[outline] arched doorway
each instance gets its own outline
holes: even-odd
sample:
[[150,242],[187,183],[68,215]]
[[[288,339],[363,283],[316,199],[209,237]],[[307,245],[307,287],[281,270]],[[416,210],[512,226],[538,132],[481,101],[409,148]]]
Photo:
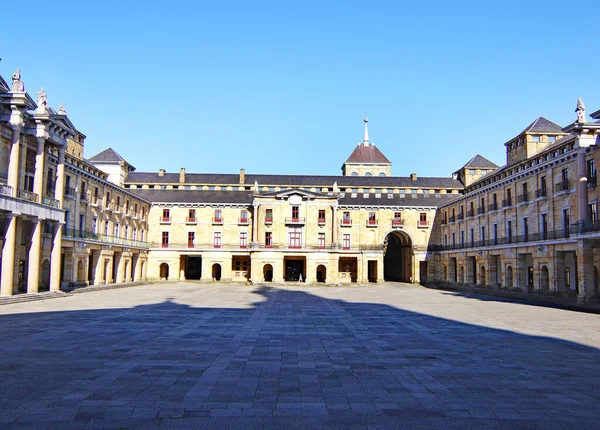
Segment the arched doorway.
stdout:
[[143,261],[141,262],[140,275],[140,280],[144,280],[146,279],[145,274],[145,261]]
[[326,267],[323,265],[319,265],[316,269],[316,276],[317,282],[322,282],[322,283],[326,282]]
[[84,281],[85,274],[84,273],[84,267],[83,260],[79,260],[77,264],[77,281],[80,282]]
[[50,264],[48,259],[45,259],[42,264],[41,277],[41,286],[40,291],[48,291],[49,289]]
[[540,288],[543,290],[549,290],[549,272],[547,266],[543,265],[541,269],[540,278]]
[[412,281],[412,242],[409,236],[405,233],[401,231],[393,231],[387,235],[384,244],[384,280],[389,281],[395,281],[408,282]]
[[123,282],[128,282],[129,278],[130,278],[129,273],[129,262],[127,259],[124,264]]
[[465,278],[464,277],[464,266],[461,265],[460,267],[459,274],[459,283],[464,283]]
[[507,287],[512,288],[513,286],[513,271],[511,266],[507,266],[506,273],[506,285]]
[[161,263],[159,267],[159,276],[161,280],[168,280],[169,274],[169,265],[166,263]]
[[486,285],[485,271],[485,267],[483,264],[480,269],[480,282],[479,282],[482,286]]
[[271,264],[265,264],[263,268],[263,273],[264,281],[267,282],[272,282],[273,278],[273,268]]
[[221,277],[221,265],[217,263],[214,263],[212,267],[212,275],[213,281],[220,281]]

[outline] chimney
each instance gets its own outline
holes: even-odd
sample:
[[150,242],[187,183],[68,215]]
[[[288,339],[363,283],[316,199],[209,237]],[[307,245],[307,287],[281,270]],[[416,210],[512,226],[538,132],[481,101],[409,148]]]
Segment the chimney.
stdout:
[[159,177],[164,177],[165,173],[165,169],[159,169],[158,174]]
[[179,182],[183,184],[184,182],[185,184],[185,168],[180,168],[180,173]]
[[410,178],[412,181],[416,181],[417,179],[417,174],[415,173],[411,173]]
[[240,184],[245,184],[245,170],[244,168],[240,168],[239,181]]

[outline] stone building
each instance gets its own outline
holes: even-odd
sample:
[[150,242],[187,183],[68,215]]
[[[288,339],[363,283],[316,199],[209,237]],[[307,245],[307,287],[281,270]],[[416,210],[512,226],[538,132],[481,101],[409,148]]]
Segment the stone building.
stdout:
[[500,167],[478,154],[449,177],[393,176],[391,161],[369,140],[366,117],[363,139],[351,152],[338,176],[247,174],[243,168],[236,174],[189,173],[183,168],[178,172],[139,172],[111,147],[88,159],[84,158],[85,136],[73,126],[62,104],[57,112],[50,106],[43,88],[37,95],[37,103],[27,94],[18,70],[10,86],[0,76],[0,183],[1,295],[59,289],[67,285],[115,283],[144,280],[184,280],[246,282],[319,282],[334,284],[393,281],[422,282],[429,280],[572,295],[584,300],[599,296],[600,253],[597,246],[600,233],[596,171],[600,110],[588,122],[582,101],[578,102],[576,122],[563,128],[541,116],[506,144],[506,166]]
[[18,70],[13,74],[11,86],[0,76],[0,228],[2,244],[0,277],[1,295],[48,290],[55,291],[68,284],[107,283],[145,279],[147,252],[146,236],[148,229],[147,219],[150,203],[108,180],[108,174],[96,167],[93,162],[83,158],[85,136],[76,129],[69,119],[63,105],[56,111],[50,106],[43,88],[37,95],[37,104],[26,92]]
[[[457,176],[465,185],[463,194],[438,208],[442,244],[431,243],[429,257],[434,279],[450,282],[578,297],[583,301],[599,296],[599,282],[598,269],[600,267],[597,176],[600,112],[595,112],[589,122],[586,118],[584,105],[580,100],[577,107],[577,121],[563,128],[541,116],[520,133],[505,143],[507,164],[500,168],[479,156],[458,171]],[[487,167],[486,173],[475,167]]]

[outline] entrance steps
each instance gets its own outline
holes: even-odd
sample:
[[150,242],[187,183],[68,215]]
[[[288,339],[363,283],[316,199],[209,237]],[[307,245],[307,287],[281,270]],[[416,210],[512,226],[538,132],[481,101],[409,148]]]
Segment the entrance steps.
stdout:
[[59,291],[54,291],[50,292],[32,293],[30,294],[24,293],[11,296],[4,296],[0,297],[0,305],[4,305],[35,301],[45,300],[68,296],[67,292]]

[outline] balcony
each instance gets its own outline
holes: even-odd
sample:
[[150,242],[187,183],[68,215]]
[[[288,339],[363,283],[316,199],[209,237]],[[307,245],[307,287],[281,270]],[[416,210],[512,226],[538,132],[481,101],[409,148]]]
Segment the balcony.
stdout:
[[351,227],[352,225],[352,220],[350,219],[342,219],[340,225],[343,227]]
[[401,219],[392,219],[392,226],[395,227],[399,227],[403,226],[403,220]]
[[106,202],[105,209],[107,211],[112,212],[114,210],[114,206],[113,203]]
[[504,199],[502,202],[503,209],[504,208],[512,207],[513,203],[512,204],[512,199]]
[[499,210],[499,207],[497,202],[495,202],[493,203],[488,205],[488,212],[491,212]]
[[71,187],[66,186],[65,185],[64,190],[65,197],[72,199],[75,199],[76,197],[76,191],[75,189]]
[[286,224],[303,225],[305,224],[305,218],[295,217],[287,217],[286,216],[285,221]]
[[556,193],[563,192],[568,192],[570,189],[570,184],[568,180],[563,180],[563,181],[556,184],[555,187],[555,191]]
[[459,221],[462,220],[464,220],[464,213],[459,213],[457,217]]
[[[63,237],[66,237],[76,239],[81,239],[109,244],[131,247],[144,248],[148,248],[148,243],[146,242],[139,241],[112,236],[97,234],[92,232],[67,228],[63,228]],[[168,248],[168,244],[162,246]]]
[[547,188],[540,188],[542,189],[537,189],[535,192],[535,198],[547,198]]
[[238,225],[249,225],[249,220],[246,216],[246,218],[238,218]]
[[474,211],[472,210],[467,210],[466,214],[467,218],[475,217],[474,216]]
[[60,203],[59,200],[53,198],[43,197],[42,198],[42,202],[44,205],[51,206],[57,208],[59,208]]
[[448,223],[452,223],[456,222],[456,218],[453,214],[452,216],[450,216],[448,220],[450,222]]
[[171,224],[171,217],[169,216],[163,216],[159,218],[160,225],[161,224]]
[[324,218],[318,218],[317,222],[319,226],[321,226],[325,225],[326,221],[326,219]]
[[485,213],[485,208],[483,207],[479,207],[477,210],[477,214],[480,215],[484,215]]
[[517,197],[517,202],[518,204],[527,203],[531,200],[530,199],[529,193],[523,193]]
[[90,203],[91,205],[96,207],[100,205],[102,201],[101,197],[95,196],[91,198]]
[[417,222],[417,227],[420,228],[425,228],[429,227],[430,224],[429,221],[424,221],[420,220],[418,221]]
[[38,194],[32,192],[19,189],[18,192],[17,197],[31,202],[36,203],[40,200]]
[[186,224],[190,225],[194,225],[197,224],[197,218],[195,217],[186,217]]
[[273,222],[273,218],[271,217],[266,217],[265,220],[265,225],[271,225]]
[[378,225],[378,223],[376,219],[370,219],[366,221],[366,227],[377,227]]
[[215,225],[223,225],[223,218],[221,217],[213,217],[212,220],[212,224]]
[[597,185],[597,176],[595,175],[593,175],[588,177],[588,181],[587,182],[589,187],[596,187]]
[[0,185],[0,195],[3,195],[12,197],[13,195],[13,189],[11,186],[5,185]]

